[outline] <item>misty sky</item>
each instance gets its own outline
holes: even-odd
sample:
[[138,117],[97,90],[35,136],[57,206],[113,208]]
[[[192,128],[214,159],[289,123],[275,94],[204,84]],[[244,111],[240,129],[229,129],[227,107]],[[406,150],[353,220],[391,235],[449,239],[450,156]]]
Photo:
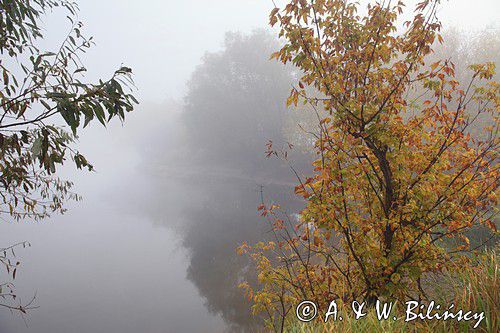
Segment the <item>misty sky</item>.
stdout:
[[[185,91],[185,82],[205,52],[217,50],[221,47],[225,31],[237,31],[248,32],[253,29],[267,27],[269,11],[273,8],[272,0],[180,0],[146,0],[142,1],[122,0],[80,0],[80,18],[86,23],[86,31],[91,35],[95,36],[97,44],[88,55],[86,62],[89,68],[96,72],[107,72],[121,62],[133,68],[141,99],[155,102],[181,97]],[[445,25],[474,30],[483,29],[496,23],[498,29],[500,2],[495,0],[454,0],[443,2],[440,15]],[[284,0],[277,0],[276,4],[284,3]]]

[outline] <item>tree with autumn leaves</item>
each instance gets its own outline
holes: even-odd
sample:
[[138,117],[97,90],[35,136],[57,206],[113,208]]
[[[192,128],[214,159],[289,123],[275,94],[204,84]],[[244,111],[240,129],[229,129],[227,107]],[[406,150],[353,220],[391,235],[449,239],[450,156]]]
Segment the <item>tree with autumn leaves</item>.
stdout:
[[[471,65],[472,80],[459,83],[454,75],[455,65],[452,58],[428,63],[434,46],[444,41],[440,34],[441,24],[436,14],[441,1],[425,0],[417,4],[409,20],[404,21],[408,10],[403,1],[378,1],[363,8],[357,2],[342,0],[292,0],[283,8],[274,8],[270,15],[270,25],[278,27],[285,44],[272,57],[286,64],[291,63],[302,73],[288,100],[289,105],[304,105],[304,109],[317,114],[318,124],[314,147],[317,156],[312,177],[300,180],[295,192],[305,199],[306,205],[296,222],[276,205],[262,203],[259,209],[272,225],[275,241],[252,245],[243,244],[238,250],[252,255],[259,272],[259,289],[243,283],[246,293],[255,302],[254,311],[269,315],[269,325],[278,331],[300,300],[309,299],[325,307],[331,300],[364,301],[373,304],[378,300],[426,299],[430,287],[425,283],[427,276],[449,270],[459,261],[466,261],[465,252],[471,251],[466,233],[478,225],[486,225],[496,236],[498,136],[499,83],[491,81],[495,70],[494,63]],[[471,131],[476,122],[488,123],[478,136]],[[285,156],[269,145],[269,155]]]

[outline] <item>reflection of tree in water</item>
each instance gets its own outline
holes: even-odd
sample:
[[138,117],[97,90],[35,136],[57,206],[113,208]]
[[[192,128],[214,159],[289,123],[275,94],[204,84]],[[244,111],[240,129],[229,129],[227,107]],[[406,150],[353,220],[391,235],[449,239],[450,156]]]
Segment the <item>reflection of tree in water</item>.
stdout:
[[[283,162],[265,158],[265,144],[270,138],[279,143],[285,140],[283,131],[287,115],[284,103],[289,92],[292,74],[281,65],[269,60],[269,56],[277,47],[277,43],[265,32],[256,32],[248,36],[228,33],[223,52],[205,55],[202,65],[196,69],[189,84],[182,119],[185,132],[183,142],[185,149],[177,147],[185,153],[183,158],[176,157],[175,163],[169,161],[165,162],[184,174],[179,182],[190,201],[180,200],[183,244],[190,254],[188,277],[197,287],[209,310],[222,316],[233,331],[252,330],[249,304],[237,287],[243,275],[251,275],[246,258],[237,255],[235,249],[242,241],[253,242],[264,239],[268,228],[257,213],[257,207],[260,203],[260,185],[263,185],[266,199],[280,202],[289,211],[299,210],[300,203],[293,196],[294,179],[290,170]],[[295,166],[305,161],[303,155],[297,153],[291,158]]]
[[[208,309],[214,313],[218,313],[237,331],[242,331],[242,325],[249,325],[251,321],[249,306],[243,297],[242,292],[237,287],[243,274],[253,274],[246,271],[247,262],[245,257],[238,256],[235,251],[236,246],[243,241],[255,242],[266,237],[268,228],[259,217],[256,210],[260,200],[260,195],[256,189],[255,183],[236,181],[226,181],[221,184],[204,184],[200,187],[205,191],[209,190],[213,196],[204,202],[203,206],[189,210],[186,214],[189,226],[184,236],[183,243],[190,252],[190,264],[188,270],[188,277],[197,287],[201,295],[205,298]],[[270,185],[265,188],[266,196],[282,196],[289,188],[282,186]],[[291,200],[287,200],[289,206]]]

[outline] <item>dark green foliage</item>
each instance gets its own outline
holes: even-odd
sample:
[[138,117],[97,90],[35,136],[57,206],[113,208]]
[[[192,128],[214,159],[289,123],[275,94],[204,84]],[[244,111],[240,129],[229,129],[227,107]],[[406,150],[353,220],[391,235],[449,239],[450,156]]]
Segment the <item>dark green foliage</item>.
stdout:
[[[67,159],[72,159],[78,169],[93,170],[92,166],[80,152],[76,151],[73,145],[78,131],[96,119],[103,125],[116,117],[123,121],[126,113],[132,111],[137,101],[127,90],[133,85],[131,68],[120,67],[110,78],[93,83],[83,82],[85,70],[79,56],[93,45],[92,38],[85,38],[81,33],[82,23],[76,20],[77,6],[75,2],[64,0],[0,0],[0,216],[18,220],[40,220],[55,212],[64,213],[64,202],[69,199],[79,200],[79,196],[71,192],[72,182],[59,179],[56,175],[58,167],[62,166]],[[42,50],[36,45],[44,36],[40,22],[43,16],[55,10],[61,7],[71,24],[71,29],[56,51]],[[0,284],[0,306],[23,313],[32,308],[32,302],[23,303],[17,299],[11,282]],[[13,264],[14,256],[13,246],[1,250],[0,264],[11,279],[15,279],[18,263]]]
[[[79,168],[94,169],[84,156],[72,148],[78,129],[86,126],[95,119],[104,125],[116,116],[123,121],[126,112],[132,111],[137,100],[126,91],[132,84],[131,69],[122,66],[108,80],[100,80],[96,83],[87,83],[83,81],[85,70],[79,56],[92,46],[92,38],[85,38],[81,33],[82,23],[75,20],[77,8],[76,3],[64,0],[40,0],[30,1],[7,0],[0,2],[0,114],[0,191],[2,210],[17,219],[28,217],[39,219],[47,216],[50,211],[63,211],[62,203],[69,198],[78,199],[76,195],[70,193],[71,183],[57,179],[54,175],[58,165],[62,165],[69,156]],[[40,22],[43,15],[59,7],[67,12],[72,28],[57,51],[40,50],[36,42],[43,38]],[[62,121],[70,128],[69,132],[63,128],[55,126]]]

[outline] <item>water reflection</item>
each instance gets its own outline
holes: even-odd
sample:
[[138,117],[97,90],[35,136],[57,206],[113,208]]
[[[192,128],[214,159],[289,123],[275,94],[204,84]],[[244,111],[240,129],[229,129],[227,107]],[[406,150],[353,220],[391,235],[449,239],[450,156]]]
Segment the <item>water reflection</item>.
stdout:
[[[248,303],[237,286],[243,277],[253,277],[247,259],[236,254],[235,249],[242,241],[253,242],[268,237],[268,228],[257,213],[262,191],[265,199],[281,203],[290,213],[299,210],[302,204],[291,194],[295,180],[286,162],[265,158],[265,144],[270,138],[279,144],[288,140],[287,126],[291,116],[284,105],[294,73],[267,59],[278,43],[263,31],[248,35],[228,34],[225,48],[221,53],[207,55],[193,75],[185,101],[160,105],[142,105],[140,110],[130,116],[123,128],[118,124],[107,129],[90,128],[81,139],[81,150],[86,152],[97,167],[97,173],[91,175],[68,171],[65,177],[75,180],[78,191],[86,200],[69,206],[69,213],[38,224],[0,224],[0,245],[29,239],[34,247],[20,253],[23,264],[16,282],[19,291],[25,299],[36,293],[40,308],[29,314],[27,327],[21,319],[0,310],[0,333],[104,332],[152,332],[255,332],[257,324],[251,315]],[[305,169],[309,160],[298,148],[289,158],[298,170]]]
[[[281,144],[288,140],[286,127],[291,115],[284,104],[290,89],[293,74],[281,65],[269,60],[269,56],[277,47],[277,42],[264,32],[258,31],[250,35],[228,34],[224,50],[214,54],[207,54],[189,82],[189,90],[178,119],[179,126],[182,130],[175,139],[169,133],[158,142],[179,142],[174,154],[162,148],[166,155],[160,154],[149,171],[156,184],[159,200],[158,205],[150,205],[150,210],[162,224],[177,228],[182,239],[182,243],[189,253],[188,279],[193,282],[203,298],[208,310],[223,317],[232,332],[254,331],[258,322],[252,318],[248,302],[237,287],[243,278],[253,278],[253,273],[246,258],[238,256],[235,251],[236,247],[244,241],[251,243],[269,238],[268,228],[256,210],[264,195],[266,201],[278,202],[290,212],[297,212],[303,204],[292,193],[296,180],[286,162],[265,158],[265,143],[270,139]],[[308,165],[306,154],[297,150],[290,155],[290,162],[300,171]],[[180,218],[169,219],[164,216],[165,207],[173,207]]]

